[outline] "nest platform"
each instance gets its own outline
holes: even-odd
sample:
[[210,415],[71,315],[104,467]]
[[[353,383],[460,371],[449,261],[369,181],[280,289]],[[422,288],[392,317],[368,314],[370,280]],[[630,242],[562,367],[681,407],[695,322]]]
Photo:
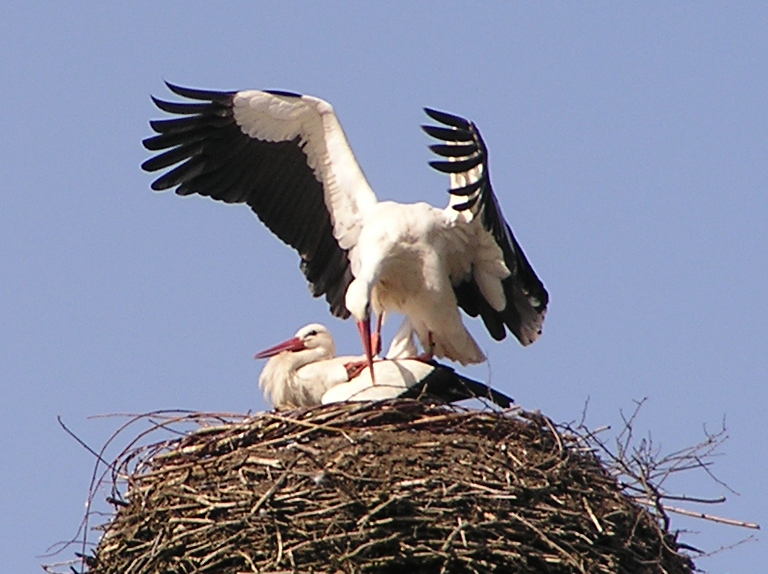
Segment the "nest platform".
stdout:
[[113,478],[125,492],[93,555],[87,559],[88,572],[103,574],[367,573],[650,573],[685,574],[695,571],[690,558],[681,552],[675,537],[647,509],[631,500],[588,447],[543,416],[514,409],[501,412],[469,410],[406,399],[379,403],[331,405],[282,413],[264,413],[236,420],[197,418],[198,427],[177,437],[128,453],[114,465]]

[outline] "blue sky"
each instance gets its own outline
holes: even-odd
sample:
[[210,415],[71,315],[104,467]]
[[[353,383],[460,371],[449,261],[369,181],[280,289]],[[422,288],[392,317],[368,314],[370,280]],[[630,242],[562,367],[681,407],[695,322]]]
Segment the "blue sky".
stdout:
[[[72,537],[82,516],[93,460],[55,422],[59,414],[89,445],[100,446],[118,424],[114,419],[90,420],[91,415],[175,408],[235,412],[265,409],[256,384],[261,366],[251,356],[315,320],[328,324],[342,353],[360,352],[355,326],[329,317],[325,303],[310,297],[295,254],[264,229],[246,208],[150,192],[151,176],[140,171],[149,119],[160,117],[148,95],[166,96],[163,79],[196,87],[227,89],[276,88],[315,94],[333,103],[368,179],[381,198],[446,204],[446,178],[430,169],[422,106],[444,109],[476,120],[490,149],[491,178],[506,216],[552,298],[542,338],[525,350],[511,339],[496,344],[469,320],[491,363],[464,371],[514,396],[525,409],[540,409],[558,422],[578,419],[589,397],[588,423],[614,425],[645,396],[637,430],[670,451],[696,443],[725,420],[729,436],[713,471],[741,495],[733,495],[702,474],[681,475],[674,485],[690,496],[729,496],[725,506],[690,508],[768,525],[764,480],[768,473],[768,304],[764,295],[768,277],[768,105],[768,7],[762,3],[545,3],[409,2],[400,9],[363,3],[156,2],[52,4],[25,2],[0,5],[0,192],[0,389],[0,573],[38,571],[39,564],[69,557],[39,558],[50,544]],[[709,572],[748,572],[768,560],[768,547],[760,539],[699,562]],[[710,550],[739,541],[752,532],[674,517],[686,543]]]

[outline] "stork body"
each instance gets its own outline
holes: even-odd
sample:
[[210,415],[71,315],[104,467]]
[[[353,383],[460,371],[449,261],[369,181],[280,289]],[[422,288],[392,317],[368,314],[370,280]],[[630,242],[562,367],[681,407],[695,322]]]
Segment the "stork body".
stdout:
[[465,377],[449,367],[433,361],[427,362],[414,359],[386,359],[374,362],[375,380],[371,375],[370,369],[366,367],[359,375],[346,382],[335,385],[326,391],[321,398],[322,403],[375,401],[397,398],[411,398],[451,403],[474,398],[487,400],[503,408],[509,408],[513,402],[510,397],[484,384]]
[[[462,322],[450,278],[466,274],[472,267],[472,256],[476,254],[476,230],[462,222],[463,214],[435,208],[425,203],[407,205],[393,202],[381,202],[371,209],[364,222],[351,262],[354,279],[348,288],[345,299],[346,305],[354,317],[364,317],[368,306],[377,314],[395,311],[408,317],[422,344],[438,357],[446,357],[464,364],[483,362],[485,356]],[[506,268],[498,265],[497,271],[503,278]]]
[[189,89],[167,84],[175,94],[203,103],[178,103],[154,100],[159,109],[185,117],[150,122],[158,135],[143,141],[148,150],[164,151],[142,164],[148,172],[174,167],[151,184],[154,190],[174,188],[179,195],[198,194],[231,203],[247,203],[270,230],[300,253],[302,269],[315,296],[325,295],[333,314],[346,319],[351,313],[358,322],[369,367],[376,350],[371,345],[370,316],[393,311],[406,314],[427,353],[466,364],[482,362],[485,356],[462,323],[459,307],[472,317],[480,315],[493,339],[502,340],[509,329],[525,346],[539,337],[549,296],[513,236],[490,186],[485,145],[475,125],[466,119],[429,109],[426,113],[443,126],[423,126],[426,133],[444,142],[430,148],[448,160],[431,162],[436,169],[449,174],[451,196],[447,209],[438,209],[421,202],[409,205],[378,201],[357,162],[331,105],[321,99],[287,92],[267,91],[217,92]]
[[[335,344],[329,331],[321,324],[310,324],[298,330],[294,337],[257,354],[255,358],[270,358],[259,377],[259,384],[267,400],[276,408],[304,407],[336,402],[381,400],[402,397],[417,398],[423,396],[448,402],[474,398],[486,398],[505,408],[512,404],[510,398],[482,384],[462,376],[447,366],[410,358],[391,358],[374,362],[375,384],[369,366],[363,367],[362,357],[335,357]],[[406,335],[404,328],[395,338],[396,343],[389,349],[388,356],[395,356],[397,350],[405,355],[412,350],[407,341],[398,341],[400,335]]]

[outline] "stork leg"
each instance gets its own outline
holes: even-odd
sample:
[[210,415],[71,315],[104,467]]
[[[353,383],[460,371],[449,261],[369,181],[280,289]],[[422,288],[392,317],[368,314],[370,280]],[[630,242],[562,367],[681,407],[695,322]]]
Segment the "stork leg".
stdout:
[[375,379],[373,365],[373,356],[371,332],[370,317],[363,320],[356,321],[361,337],[366,358],[366,363],[370,370],[372,383],[375,384]]
[[424,352],[416,357],[417,360],[427,363],[432,363],[434,356],[434,344],[432,332],[430,331],[428,334],[428,342],[427,347]]
[[347,375],[349,381],[360,375],[367,365],[365,361],[352,361],[344,365]]
[[373,355],[376,356],[380,354],[382,349],[381,336],[381,332],[383,321],[383,313],[377,316],[376,331],[371,335],[371,346]]

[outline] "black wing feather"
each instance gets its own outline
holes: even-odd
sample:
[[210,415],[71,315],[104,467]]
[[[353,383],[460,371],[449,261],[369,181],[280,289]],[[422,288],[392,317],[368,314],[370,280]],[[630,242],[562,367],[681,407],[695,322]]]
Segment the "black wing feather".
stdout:
[[462,173],[470,170],[484,162],[485,158],[483,153],[478,153],[467,159],[454,161],[445,161],[439,160],[429,162],[429,165],[438,171],[449,174],[454,173]]
[[[527,345],[539,338],[549,299],[548,293],[527,259],[505,219],[491,186],[489,174],[487,149],[478,129],[473,122],[448,113],[429,109],[424,109],[428,116],[445,126],[423,126],[424,131],[429,135],[447,143],[430,146],[439,156],[465,158],[458,161],[434,161],[429,164],[439,171],[446,173],[462,173],[482,163],[483,168],[478,180],[462,187],[448,190],[453,195],[469,198],[465,201],[452,207],[459,211],[476,207],[482,218],[483,225],[492,235],[502,250],[505,262],[511,273],[502,283],[507,303],[502,311],[495,311],[482,294],[473,276],[453,287],[459,306],[472,317],[480,316],[492,337],[499,341],[506,337],[505,325],[523,345]],[[460,150],[452,154],[453,149]]]
[[211,115],[203,117],[189,117],[166,120],[153,120],[149,122],[151,128],[156,132],[160,134],[168,134],[192,131],[196,132],[204,128],[218,128],[227,126],[232,122],[232,118]]
[[483,186],[485,185],[485,181],[482,177],[475,182],[459,188],[454,188],[450,190],[450,195],[463,196],[468,196],[474,193]]
[[[143,143],[147,150],[159,153],[143,163],[141,168],[150,172],[171,168],[152,183],[152,189],[159,191],[176,187],[176,193],[182,195],[197,194],[228,203],[246,203],[269,229],[283,241],[298,251],[301,258],[300,268],[307,278],[314,296],[325,295],[334,315],[345,318],[350,315],[344,304],[345,291],[352,279],[346,250],[341,249],[333,236],[330,215],[325,207],[323,188],[308,165],[298,137],[291,141],[263,141],[244,134],[234,119],[233,100],[237,92],[200,90],[167,84],[172,93],[202,103],[172,102],[152,98],[159,109],[183,117],[151,121],[150,126],[158,135],[147,138]],[[275,94],[288,97],[302,97],[290,92],[271,91]],[[287,196],[295,197],[293,202],[284,201]]]
[[405,391],[400,397],[404,398],[427,399],[435,399],[441,402],[452,403],[473,398],[488,400],[502,408],[509,408],[514,402],[512,398],[496,390],[485,384],[475,381],[457,373],[450,367],[433,361],[434,369],[423,379]]
[[476,147],[473,142],[472,144],[462,145],[436,144],[430,145],[429,148],[435,154],[445,157],[464,157],[468,156],[476,151]]
[[153,97],[152,100],[159,109],[168,113],[184,115],[192,115],[206,112],[211,105],[203,103],[197,104],[170,102]]
[[465,130],[470,130],[472,125],[467,119],[446,112],[428,108],[425,108],[424,111],[431,119],[448,126]]
[[184,87],[165,82],[167,87],[175,94],[189,99],[200,100],[208,102],[215,102],[226,106],[231,99],[237,92],[235,91],[215,91]]
[[457,211],[462,211],[473,208],[480,198],[477,196],[471,198],[466,201],[459,204],[456,204],[452,207]]
[[426,125],[421,127],[427,134],[437,139],[445,140],[449,137],[452,141],[463,142],[471,142],[473,139],[473,135],[471,131],[467,130],[447,128]]

